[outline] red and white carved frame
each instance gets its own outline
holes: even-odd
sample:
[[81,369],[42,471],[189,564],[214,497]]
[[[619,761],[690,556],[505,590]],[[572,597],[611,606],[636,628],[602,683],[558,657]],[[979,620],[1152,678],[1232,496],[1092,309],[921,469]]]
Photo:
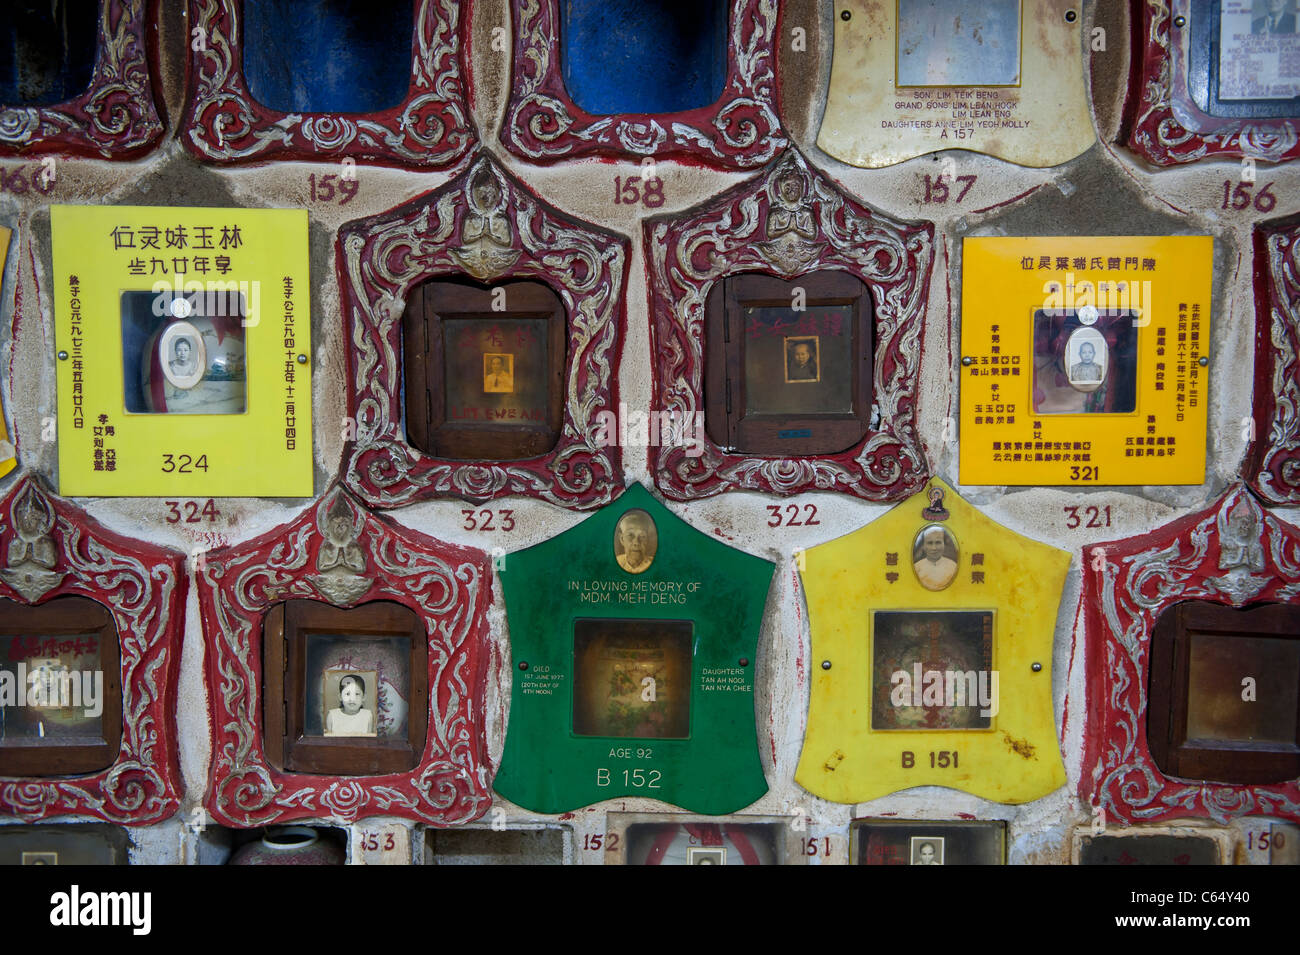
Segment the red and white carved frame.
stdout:
[[1254,233],[1256,321],[1254,407],[1254,439],[1246,458],[1245,476],[1250,486],[1270,504],[1300,504],[1300,317],[1300,219],[1293,218],[1284,222],[1257,226]]
[[511,9],[515,30],[512,89],[501,134],[502,142],[511,152],[531,162],[545,163],[557,160],[597,156],[638,161],[642,157],[686,159],[722,168],[753,168],[767,163],[788,144],[778,116],[775,76],[778,9],[777,0],[730,0],[726,82],[720,100],[708,106],[676,113],[594,116],[577,107],[566,92],[560,58],[560,0],[512,0]]
[[457,0],[418,0],[413,22],[411,81],[406,98],[395,107],[367,114],[311,113],[281,113],[254,101],[243,72],[242,0],[188,0],[191,29],[202,31],[203,49],[190,49],[188,63],[188,94],[181,132],[182,144],[201,160],[220,163],[258,162],[274,159],[335,162],[346,158],[397,166],[439,168],[454,164],[472,148],[475,138],[469,119],[466,92],[468,23]]
[[1199,129],[1189,129],[1176,118],[1173,106],[1174,83],[1186,84],[1186,65],[1171,47],[1171,0],[1143,0],[1140,11],[1133,10],[1134,46],[1126,113],[1127,145],[1148,161],[1159,166],[1175,165],[1203,159],[1248,157],[1269,162],[1279,162],[1300,157],[1300,137],[1295,120],[1279,118],[1237,119],[1210,116],[1189,102],[1183,106]]
[[[602,412],[617,412],[617,378],[622,344],[628,239],[571,219],[545,204],[483,152],[450,184],[380,216],[346,223],[339,232],[337,263],[348,348],[349,414],[356,423],[356,440],[344,446],[344,479],[351,490],[374,507],[396,507],[419,500],[450,496],[479,503],[510,494],[536,497],[567,508],[590,509],[607,504],[623,490],[620,449],[605,438]],[[511,462],[480,462],[438,459],[409,446],[402,423],[402,319],[406,297],[413,287],[435,277],[468,275],[482,282],[530,278],[544,282],[559,294],[569,315],[563,427],[557,444],[546,456]],[[463,239],[466,224],[476,225],[473,239]],[[475,196],[476,182],[490,209]]]
[[156,14],[156,2],[145,0],[100,0],[96,61],[90,86],[77,96],[61,103],[44,106],[0,106],[0,156],[27,155],[54,152],[115,159],[133,156],[154,147],[165,130],[155,102],[146,37],[148,19]]
[[[206,806],[221,824],[250,827],[302,819],[327,819],[346,824],[375,815],[396,816],[442,826],[468,822],[483,814],[491,803],[483,722],[487,658],[486,610],[491,601],[491,571],[483,552],[440,542],[370,513],[337,484],[295,520],[247,543],[207,553],[198,573],[198,591],[206,645],[206,679],[211,708],[212,756]],[[385,599],[410,607],[427,626],[429,706],[426,746],[418,766],[409,773],[339,777],[279,772],[267,763],[263,739],[263,620],[271,606],[292,599],[311,599],[346,607]]]
[[[859,445],[844,452],[784,459],[730,453],[705,437],[701,455],[692,458],[683,446],[662,445],[650,452],[655,483],[670,499],[693,500],[732,490],[754,490],[786,495],[831,489],[874,501],[899,500],[917,491],[927,478],[927,465],[916,433],[915,408],[921,361],[921,331],[934,253],[933,224],[904,224],[857,203],[792,149],[764,173],[683,216],[652,219],[645,226],[654,372],[654,408],[678,421],[693,422],[704,410],[705,306],[711,287],[728,274],[760,271],[788,280],[818,270],[841,270],[860,278],[871,290],[874,313],[873,423]],[[769,226],[769,213],[782,212],[782,226]],[[799,194],[796,202],[782,196],[782,185]]]
[[1085,548],[1082,603],[1086,637],[1085,666],[1087,724],[1080,785],[1083,801],[1104,810],[1107,818],[1129,824],[1205,816],[1222,823],[1240,816],[1262,815],[1300,822],[1300,784],[1238,785],[1171,778],[1161,772],[1151,758],[1147,738],[1150,639],[1156,618],[1177,602],[1196,599],[1238,607],[1255,603],[1300,603],[1300,533],[1269,514],[1243,485],[1237,485],[1210,507],[1146,535]]
[[103,605],[111,614],[119,641],[122,701],[122,738],[117,760],[103,772],[73,777],[0,777],[0,814],[28,822],[67,817],[101,820],[124,825],[146,825],[164,820],[177,810],[183,789],[179,768],[175,719],[181,640],[187,584],[184,554],[114,534],[66,501],[45,490],[35,477],[21,476],[0,503],[0,596],[34,606],[62,596],[83,596]]

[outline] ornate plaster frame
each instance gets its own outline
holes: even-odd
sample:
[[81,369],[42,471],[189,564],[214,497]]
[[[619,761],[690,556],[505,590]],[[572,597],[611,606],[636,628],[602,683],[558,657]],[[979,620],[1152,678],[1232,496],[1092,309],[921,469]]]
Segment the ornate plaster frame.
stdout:
[[730,0],[727,75],[721,98],[709,106],[679,113],[594,116],[574,105],[565,88],[560,61],[560,0],[511,0],[511,15],[515,30],[511,93],[500,135],[503,145],[517,156],[534,163],[598,156],[639,162],[642,157],[693,161],[715,167],[747,169],[766,164],[788,144],[777,111],[776,66],[777,0]]
[[0,503],[0,596],[33,605],[64,595],[84,596],[101,604],[111,613],[119,638],[122,702],[122,741],[116,762],[104,771],[83,776],[0,778],[0,813],[28,823],[57,818],[79,818],[135,826],[162,822],[178,809],[183,789],[179,766],[175,717],[187,588],[184,554],[121,536],[102,527],[84,512],[46,490],[34,475],[21,476]]
[[1125,113],[1126,145],[1146,160],[1158,166],[1177,165],[1207,158],[1250,158],[1276,163],[1300,157],[1300,132],[1294,119],[1233,119],[1210,116],[1192,107],[1195,117],[1216,130],[1203,133],[1184,128],[1173,112],[1173,83],[1178,82],[1175,74],[1185,73],[1174,60],[1170,34],[1172,0],[1145,0],[1140,11],[1134,10],[1133,63]]
[[[563,507],[584,510],[609,504],[623,489],[620,448],[609,442],[602,426],[618,409],[617,381],[622,345],[629,240],[571,219],[549,206],[482,152],[450,183],[392,211],[343,225],[337,243],[337,265],[347,344],[348,414],[356,423],[356,439],[345,446],[343,472],[347,487],[372,506],[388,508],[448,495],[479,503],[510,494],[532,496]],[[435,277],[466,274],[481,282],[523,278],[542,280],[560,295],[568,316],[566,390],[561,437],[549,454],[519,461],[479,462],[434,458],[410,446],[404,433],[402,399],[402,318],[406,296],[415,285]],[[485,199],[475,198],[476,182]]]
[[[372,514],[336,483],[317,503],[293,521],[247,543],[207,553],[198,574],[198,592],[206,646],[205,673],[211,708],[212,756],[205,804],[213,817],[226,826],[251,827],[302,819],[330,820],[344,824],[377,815],[396,816],[441,827],[468,822],[482,815],[491,803],[484,724],[488,645],[487,608],[491,602],[491,572],[487,555],[469,548],[443,543]],[[372,776],[326,776],[279,772],[267,763],[263,741],[262,624],[272,605],[293,598],[313,599],[347,608],[374,600],[391,600],[411,608],[427,624],[430,710],[426,746],[419,765],[409,773]]]
[[147,24],[157,12],[157,0],[100,0],[96,61],[90,86],[77,96],[61,103],[36,107],[13,106],[0,108],[0,156],[20,156],[47,153],[66,153],[110,159],[129,158],[153,148],[162,137],[165,128],[155,100],[146,37]]
[[217,163],[259,162],[274,159],[331,162],[347,159],[414,168],[442,168],[458,162],[473,146],[476,139],[469,117],[467,54],[469,25],[456,0],[420,0],[413,22],[411,81],[405,99],[393,108],[361,115],[330,113],[284,113],[267,108],[252,98],[242,70],[242,0],[188,0],[189,23],[205,37],[205,48],[197,51],[191,46],[187,59],[188,92],[179,136],[186,149],[202,161]]
[[1243,485],[1237,484],[1207,509],[1180,519],[1147,535],[1089,547],[1084,552],[1082,605],[1085,634],[1085,744],[1079,790],[1084,802],[1105,811],[1106,818],[1129,824],[1207,816],[1222,825],[1237,817],[1259,815],[1300,822],[1300,782],[1248,785],[1182,780],[1165,776],[1154,764],[1147,743],[1146,717],[1148,698],[1150,640],[1154,622],[1162,611],[1183,600],[1197,599],[1238,607],[1257,602],[1300,603],[1300,533],[1269,514]]
[[[874,314],[874,403],[878,416],[859,445],[841,453],[785,459],[734,454],[704,437],[702,454],[690,458],[682,445],[653,448],[649,459],[656,485],[669,498],[689,501],[733,490],[752,490],[784,495],[832,490],[874,501],[897,501],[919,490],[929,470],[916,431],[916,404],[921,362],[921,332],[934,256],[934,228],[932,223],[908,224],[879,214],[854,200],[792,149],[761,174],[686,214],[649,220],[645,227],[654,365],[653,407],[677,421],[693,422],[703,411],[705,305],[712,285],[727,275],[749,271],[765,271],[787,280],[820,269],[839,269],[860,278],[872,291]],[[782,197],[779,186],[786,179],[798,179],[801,191],[797,202]],[[783,213],[774,223],[771,212]]]
[[1300,505],[1300,362],[1297,357],[1300,352],[1300,219],[1294,217],[1282,222],[1257,225],[1253,235],[1255,262],[1254,279],[1256,304],[1254,434],[1243,471],[1251,487],[1268,503],[1276,505]]

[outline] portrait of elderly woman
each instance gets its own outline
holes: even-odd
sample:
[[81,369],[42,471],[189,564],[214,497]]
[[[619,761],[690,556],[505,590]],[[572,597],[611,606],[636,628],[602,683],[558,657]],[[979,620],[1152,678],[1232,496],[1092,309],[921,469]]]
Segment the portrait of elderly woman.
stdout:
[[652,565],[657,549],[657,530],[653,520],[645,510],[636,509],[629,511],[622,516],[616,525],[614,546],[616,561],[623,570],[635,574],[642,573]]

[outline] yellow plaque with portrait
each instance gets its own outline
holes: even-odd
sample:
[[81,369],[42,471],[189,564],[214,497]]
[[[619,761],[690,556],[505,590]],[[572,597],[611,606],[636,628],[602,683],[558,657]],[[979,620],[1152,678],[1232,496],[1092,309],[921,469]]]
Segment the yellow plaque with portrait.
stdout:
[[1001,527],[955,494],[938,479],[867,527],[804,552],[799,559],[811,626],[812,674],[808,726],[795,780],[811,793],[837,803],[858,803],[922,784],[944,786],[1003,803],[1022,803],[1045,796],[1066,782],[1054,717],[1052,686],[1053,640],[1069,554]]
[[968,485],[1195,485],[1204,482],[1209,398],[1213,245],[1211,236],[1130,236],[1126,237],[974,237],[964,240],[961,330],[959,455],[961,482]]
[[76,496],[233,496],[310,497],[313,492],[310,307],[306,212],[290,210],[55,205],[52,210],[60,494]]

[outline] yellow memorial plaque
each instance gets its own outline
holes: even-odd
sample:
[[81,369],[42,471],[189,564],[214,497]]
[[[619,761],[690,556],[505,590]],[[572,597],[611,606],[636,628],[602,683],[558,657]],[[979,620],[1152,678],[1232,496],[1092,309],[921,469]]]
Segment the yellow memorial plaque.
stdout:
[[989,154],[1028,167],[1048,167],[1068,161],[1092,146],[1095,136],[1085,92],[1081,6],[1078,0],[928,0],[840,0],[836,5],[834,49],[828,98],[817,143],[827,154],[857,167],[878,168],[944,149],[964,149]]
[[1213,241],[1209,236],[1131,237],[977,237],[964,240],[961,330],[960,479],[965,485],[1200,485],[1205,477]]
[[60,494],[75,496],[237,496],[310,497],[313,492],[311,421],[310,302],[306,211],[290,210],[55,205],[51,208],[56,326]]
[[[8,436],[4,420],[4,415],[0,412],[0,476],[7,474],[16,467],[16,451]],[[9,229],[0,226],[0,273],[3,275],[11,233]]]
[[989,519],[937,480],[869,526],[804,552],[802,573],[811,629],[813,666],[808,728],[795,780],[811,793],[836,803],[858,803],[922,784],[946,786],[1002,803],[1022,803],[1044,796],[1066,782],[1054,719],[1051,670],[1054,630],[1069,554],[1014,533]]

